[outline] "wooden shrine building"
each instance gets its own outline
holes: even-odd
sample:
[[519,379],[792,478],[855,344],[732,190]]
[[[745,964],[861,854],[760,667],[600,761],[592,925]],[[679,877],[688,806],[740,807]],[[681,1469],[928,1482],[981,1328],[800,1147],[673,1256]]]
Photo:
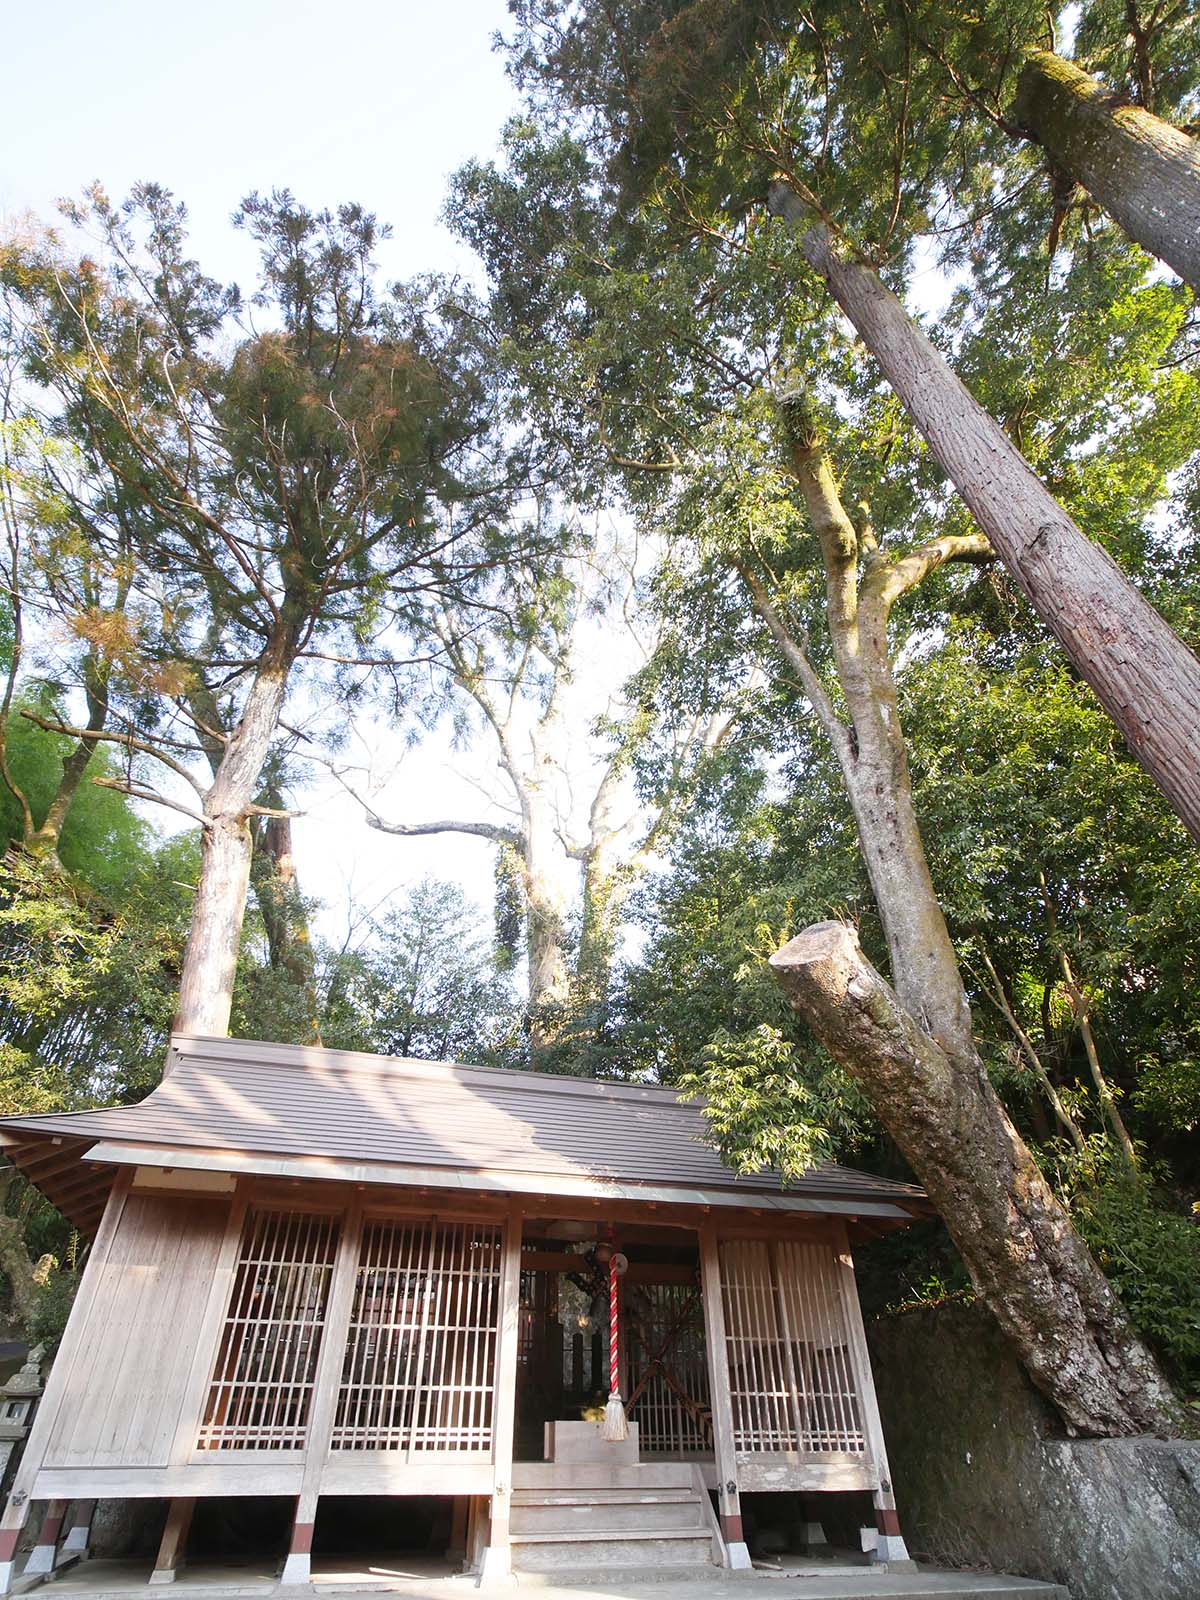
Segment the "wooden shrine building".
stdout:
[[[701,1562],[747,1566],[740,1496],[767,1491],[861,1490],[873,1496],[881,1557],[904,1558],[855,1284],[850,1247],[928,1212],[920,1190],[829,1164],[784,1188],[773,1174],[736,1178],[702,1140],[702,1111],[665,1089],[243,1041],[175,1037],[161,1084],[138,1106],[0,1120],[3,1151],[92,1242],[80,1288],[0,1524],[0,1577],[7,1588],[19,1535],[33,1503],[48,1504],[30,1568],[51,1568],[65,1511],[104,1498],[150,1497],[171,1502],[154,1580],[173,1577],[194,1504],[203,1497],[288,1496],[296,1505],[283,1581],[307,1581],[314,1516],[321,1496],[445,1496],[453,1501],[455,1542],[478,1572]],[[609,1388],[605,1257],[621,1251],[619,1377],[631,1425],[628,1442],[609,1445],[581,1414]]]

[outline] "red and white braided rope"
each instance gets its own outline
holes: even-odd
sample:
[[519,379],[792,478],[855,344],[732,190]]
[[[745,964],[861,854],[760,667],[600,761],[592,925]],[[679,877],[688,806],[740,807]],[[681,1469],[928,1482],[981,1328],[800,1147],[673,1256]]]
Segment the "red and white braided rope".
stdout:
[[617,1258],[615,1253],[610,1261],[609,1278],[610,1324],[610,1396],[618,1397],[620,1393],[618,1347],[619,1334],[618,1323],[618,1273]]

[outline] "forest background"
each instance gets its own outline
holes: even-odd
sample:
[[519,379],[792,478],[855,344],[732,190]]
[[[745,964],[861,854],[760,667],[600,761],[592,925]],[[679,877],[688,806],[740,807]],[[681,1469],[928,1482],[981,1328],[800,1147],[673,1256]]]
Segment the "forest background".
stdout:
[[[1068,7],[1055,21],[1018,5],[842,7],[515,3],[495,57],[474,13],[478,55],[427,77],[457,83],[448,193],[393,196],[373,163],[363,179],[383,218],[405,206],[402,248],[361,204],[353,131],[368,132],[402,175],[412,144],[381,135],[382,97],[353,88],[357,120],[298,160],[266,103],[253,105],[268,181],[221,145],[237,228],[214,229],[213,163],[163,154],[151,176],[121,168],[53,217],[13,217],[4,246],[4,696],[0,727],[6,854],[0,908],[0,1091],[6,1111],[137,1101],[157,1080],[170,1027],[676,1084],[707,1097],[713,1138],[735,1168],[836,1158],[901,1177],[936,1156],[937,1112],[904,1106],[829,1030],[822,1049],[766,961],[809,924],[845,922],[956,1071],[977,1075],[974,1120],[1012,1128],[1185,1401],[1200,1385],[1200,1240],[1195,1211],[1200,1080],[1200,875],[1187,830],[979,522],[965,490],[834,304],[835,285],[771,195],[779,181],[891,286],[1058,503],[1191,649],[1199,637],[1200,432],[1194,295],[1153,239],[1142,249],[1016,110],[1030,54],[1052,48],[1130,104],[1192,139],[1200,52],[1186,5]],[[1036,1291],[976,1255],[947,1218],[873,1247],[859,1264],[869,1310],[981,1294],[1021,1348],[1037,1318]],[[15,1320],[53,1338],[76,1282],[80,1242],[21,1179],[8,1178],[0,1244]],[[1088,1432],[1146,1425],[1141,1401],[1052,1392],[1067,1422]],[[1082,1325],[1109,1317],[1076,1261]],[[344,887],[328,871],[332,855],[362,863]],[[932,977],[911,959],[923,941],[941,952]],[[189,177],[211,220],[189,227]]]

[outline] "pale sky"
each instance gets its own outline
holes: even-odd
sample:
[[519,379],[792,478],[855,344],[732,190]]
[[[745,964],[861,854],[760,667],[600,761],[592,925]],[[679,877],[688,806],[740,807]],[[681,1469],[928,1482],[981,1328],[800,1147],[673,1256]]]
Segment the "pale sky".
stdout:
[[[56,200],[99,178],[115,200],[140,178],[162,182],[189,205],[195,254],[215,277],[252,282],[254,252],[229,225],[229,215],[246,192],[286,186],[310,206],[357,200],[394,226],[395,237],[380,253],[384,275],[403,278],[424,270],[470,270],[469,257],[438,221],[449,175],[469,156],[489,157],[516,102],[490,38],[508,22],[503,0],[447,0],[438,6],[363,0],[209,0],[202,8],[144,0],[67,0],[53,7],[10,7],[3,34],[5,143],[0,153],[0,222],[29,211],[50,220]],[[425,874],[456,879],[485,907],[492,891],[492,851],[484,842],[457,837],[406,842],[366,829],[354,804],[327,783],[304,799],[310,813],[296,824],[296,849],[303,890],[325,902],[322,927],[335,940],[345,933],[348,885],[359,905],[373,906],[396,888]],[[377,798],[381,811],[406,821],[487,814],[478,784],[495,785],[493,756],[481,749],[470,763],[474,782],[457,775],[464,762],[442,737],[405,756],[377,728],[365,734],[377,780],[394,768],[394,779]],[[159,825],[171,826],[171,814],[151,808]]]
[[140,178],[163,182],[189,205],[198,255],[215,277],[244,274],[253,261],[245,242],[227,226],[229,215],[248,190],[287,186],[312,206],[358,200],[396,228],[384,265],[394,277],[465,261],[438,220],[448,175],[466,158],[490,153],[516,101],[490,37],[508,22],[503,0],[445,0],[437,5],[371,0],[208,0],[198,8],[159,0],[64,0],[53,6],[10,6],[3,30],[4,149],[0,152],[0,213],[50,215],[55,200],[98,178],[115,198]]

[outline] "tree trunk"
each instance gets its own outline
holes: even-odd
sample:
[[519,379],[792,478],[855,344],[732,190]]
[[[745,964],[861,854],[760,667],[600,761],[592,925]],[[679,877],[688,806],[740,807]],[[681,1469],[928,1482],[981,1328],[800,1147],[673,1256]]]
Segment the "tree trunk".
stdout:
[[791,444],[791,463],[821,547],[825,572],[827,623],[838,675],[853,727],[853,738],[835,743],[873,893],[883,922],[894,983],[925,1028],[949,1053],[970,1058],[974,1053],[971,1019],[954,948],[934,889],[913,804],[910,774],[887,638],[889,608],[899,589],[889,580],[896,569],[886,556],[873,552],[861,585],[858,581],[859,537],[843,506],[832,465],[805,395],[794,393],[779,406]]
[[1116,1436],[1161,1429],[1173,1423],[1174,1400],[1153,1359],[1129,1326],[1112,1292],[1004,1111],[977,1056],[971,1072],[945,1054],[902,1006],[891,988],[864,957],[852,930],[836,922],[809,927],[770,959],[791,1002],[836,1061],[862,1086],[942,1216],[976,1287],[1013,1343],[1032,1379],[1075,1433]]
[[[254,834],[251,877],[267,938],[270,968],[280,973],[304,996],[307,1015],[306,1043],[320,1044],[319,1008],[313,954],[307,917],[297,878],[292,841],[291,819],[285,816],[262,818]],[[267,787],[263,804],[282,809],[283,798],[276,788]]]
[[205,798],[201,866],[190,930],[184,958],[179,1003],[173,1027],[177,1033],[221,1037],[228,1032],[234,982],[251,869],[252,843],[248,817],[283,706],[287,682],[287,666],[277,659],[260,668],[247,697],[240,722],[224,746],[213,783]]
[[[1001,558],[1118,727],[1134,755],[1156,781],[1195,839],[1200,839],[1200,662],[1101,548],[1089,540],[1053,498],[998,424],[984,411],[871,268],[841,258],[824,224],[808,228],[803,239],[804,254],[829,286]],[[772,208],[795,224],[809,218],[802,202],[786,184],[772,184]]]
[[568,903],[566,889],[555,869],[563,853],[558,839],[549,799],[536,782],[530,782],[520,797],[523,824],[521,847],[525,899],[530,1043],[533,1056],[551,1044],[559,1031],[557,1013],[568,1003],[570,983],[566,946]]
[[1031,52],[1020,75],[1012,115],[1022,132],[1044,149],[1053,168],[1079,183],[1139,245],[1173,269],[1191,287],[1200,292],[1200,143],[1143,107],[1128,104],[1071,62],[1048,51]]
[[[25,847],[33,856],[57,858],[60,836],[72,802],[96,748],[96,740],[80,737],[63,760],[61,776],[44,818],[39,826],[25,837]],[[84,666],[84,680],[88,713],[87,730],[93,733],[101,732],[107,723],[109,708],[108,668],[102,668],[94,657],[89,657]]]

